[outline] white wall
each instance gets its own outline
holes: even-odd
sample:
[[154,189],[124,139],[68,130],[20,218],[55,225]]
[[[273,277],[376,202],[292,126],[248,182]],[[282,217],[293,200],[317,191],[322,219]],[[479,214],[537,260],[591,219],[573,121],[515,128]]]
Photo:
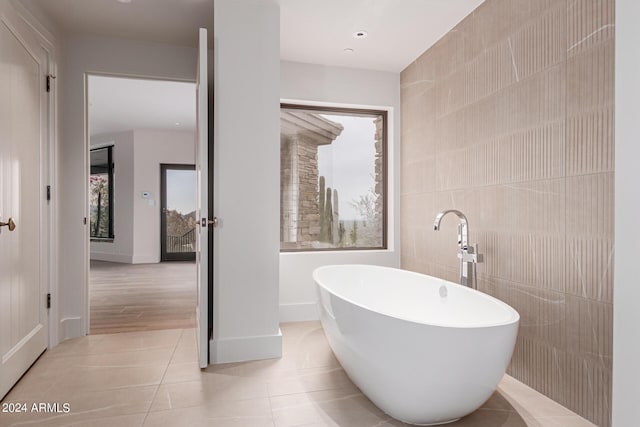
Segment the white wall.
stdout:
[[97,241],[90,241],[90,259],[124,263],[131,263],[133,256],[133,220],[134,216],[133,197],[133,185],[134,153],[133,149],[134,139],[133,131],[100,135],[90,138],[91,148],[113,144],[112,151],[114,166],[114,240],[109,242]]
[[279,81],[280,75],[279,52],[279,8],[277,0],[215,0],[215,47],[214,133],[215,147],[214,176],[215,214],[220,220],[220,225],[214,232],[214,340],[210,350],[213,363],[275,357],[281,356],[281,337],[278,324],[279,186]]
[[[160,211],[161,207],[160,164],[183,164],[192,165],[195,161],[195,133],[187,131],[150,130],[136,130],[122,133],[101,135],[91,138],[92,147],[111,142],[114,144],[113,153],[115,167],[114,172],[114,238],[112,242],[91,241],[90,246],[90,259],[132,264],[160,262]],[[151,198],[145,199],[141,196],[143,191],[151,192]]]
[[613,348],[613,402],[612,413],[613,427],[625,427],[638,425],[638,405],[640,393],[640,340],[637,335],[640,322],[640,285],[638,270],[638,243],[640,239],[640,227],[638,223],[638,213],[640,209],[640,170],[637,165],[640,158],[640,114],[637,106],[640,95],[640,57],[636,43],[640,38],[640,2],[616,0],[615,105],[615,266]]
[[363,263],[396,267],[400,266],[399,222],[400,140],[400,78],[398,73],[371,71],[282,61],[281,66],[280,95],[282,100],[312,103],[322,103],[389,108],[389,157],[388,161],[389,187],[388,202],[389,206],[388,243],[388,250],[370,251],[314,252],[280,253],[280,320],[284,322],[317,319],[316,296],[315,286],[311,276],[313,270],[321,265]]
[[[132,263],[156,263],[160,261],[160,211],[161,207],[160,194],[160,164],[195,164],[195,133],[189,132],[150,130],[135,130],[134,155],[134,176],[132,192],[134,211],[133,236],[133,254]],[[143,191],[149,191],[152,199],[143,199],[141,195]]]
[[88,211],[85,200],[87,192],[87,152],[84,123],[85,115],[84,103],[85,83],[85,73],[105,73],[148,76],[163,78],[195,81],[197,49],[118,39],[95,37],[71,37],[64,38],[62,61],[56,84],[61,85],[60,102],[60,126],[58,190],[59,204],[59,236],[58,253],[59,263],[58,278],[59,284],[58,295],[60,328],[57,339],[62,339],[84,335],[88,331],[87,292],[88,229],[83,223]]
[[3,1],[11,4],[21,15],[25,17],[29,24],[34,26],[35,29],[46,37],[50,41],[55,41],[48,36],[53,36],[56,40],[60,40],[61,32],[55,23],[42,8],[38,0],[3,0]]

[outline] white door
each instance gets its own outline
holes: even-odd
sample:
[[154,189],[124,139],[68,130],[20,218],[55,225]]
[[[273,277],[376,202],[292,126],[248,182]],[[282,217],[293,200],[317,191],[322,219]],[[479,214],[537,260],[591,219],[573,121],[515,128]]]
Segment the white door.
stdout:
[[44,167],[42,144],[44,136],[43,115],[46,96],[44,84],[46,54],[38,47],[26,46],[12,30],[4,16],[0,16],[0,222],[12,224],[0,226],[0,400],[47,347],[46,279],[45,267],[46,254],[42,249],[47,229],[41,221],[46,204],[43,200],[44,195],[42,178]]
[[208,234],[209,230],[208,211],[208,107],[207,68],[207,29],[199,29],[199,50],[197,70],[196,96],[197,110],[196,160],[197,182],[197,207],[198,217],[201,221],[196,258],[197,270],[197,285],[198,293],[196,313],[197,322],[197,335],[199,359],[199,364],[202,369],[208,366],[209,335],[208,328],[209,321],[208,302],[209,298],[208,285],[209,268],[208,255]]

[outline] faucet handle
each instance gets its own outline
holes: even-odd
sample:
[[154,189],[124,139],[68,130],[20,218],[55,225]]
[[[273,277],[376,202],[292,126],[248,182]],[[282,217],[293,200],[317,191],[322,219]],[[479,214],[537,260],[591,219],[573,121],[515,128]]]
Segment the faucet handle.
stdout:
[[483,254],[478,254],[478,244],[474,244],[473,246],[464,246],[458,256],[463,262],[476,263],[481,263],[485,260]]
[[479,247],[478,243],[477,243],[473,245],[473,252],[475,256],[475,263],[483,263],[484,259],[484,255],[479,253]]

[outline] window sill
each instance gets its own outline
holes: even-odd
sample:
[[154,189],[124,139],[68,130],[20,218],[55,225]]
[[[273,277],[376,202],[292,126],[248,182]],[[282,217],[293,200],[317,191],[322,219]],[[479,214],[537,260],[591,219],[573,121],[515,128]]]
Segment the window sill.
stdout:
[[280,255],[297,254],[305,254],[309,255],[316,254],[329,254],[342,253],[346,254],[355,253],[391,253],[395,251],[390,248],[327,248],[325,249],[284,250],[280,250]]
[[108,243],[112,243],[114,242],[114,238],[96,238],[92,237],[91,239],[90,237],[90,242],[97,242]]

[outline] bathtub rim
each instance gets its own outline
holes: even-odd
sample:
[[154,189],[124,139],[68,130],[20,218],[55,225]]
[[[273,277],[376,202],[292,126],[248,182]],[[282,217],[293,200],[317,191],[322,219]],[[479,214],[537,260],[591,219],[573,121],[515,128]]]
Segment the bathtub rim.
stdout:
[[[415,324],[440,328],[463,329],[477,329],[506,326],[519,323],[520,319],[520,314],[513,307],[501,300],[481,291],[464,286],[457,283],[425,274],[399,268],[375,265],[373,264],[334,264],[317,267],[312,273],[312,277],[316,285],[320,287],[330,294],[358,307],[378,314],[385,317]],[[364,267],[378,269],[399,271],[405,274],[436,279],[452,285],[463,287],[464,292],[469,292],[479,297],[484,298],[500,306],[510,313],[510,317],[507,321],[501,322],[477,324],[455,325],[451,325],[433,322],[429,323],[390,314],[386,312],[375,310],[367,306],[352,300],[334,292],[329,289],[319,281],[317,276],[319,271],[332,268],[335,267]],[[318,300],[317,304],[321,305],[321,300]]]

